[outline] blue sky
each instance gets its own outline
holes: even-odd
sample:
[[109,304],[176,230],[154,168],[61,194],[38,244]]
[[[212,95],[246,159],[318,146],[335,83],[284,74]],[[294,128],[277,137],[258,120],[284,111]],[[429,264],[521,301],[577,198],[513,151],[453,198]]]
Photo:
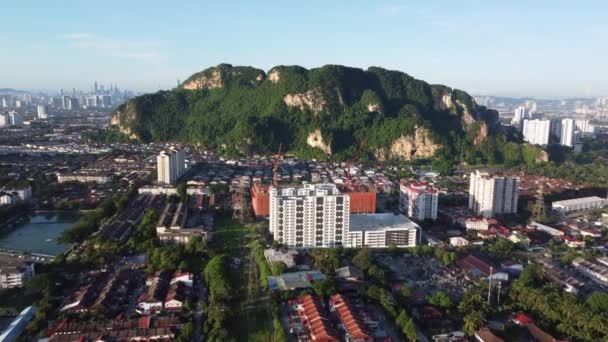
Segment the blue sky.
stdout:
[[274,65],[300,65],[311,68],[329,64],[341,64],[365,68],[372,65],[401,70],[415,77],[434,83],[441,83],[477,94],[548,97],[608,95],[608,1],[483,0],[435,1],[220,1],[113,1],[45,1],[21,0],[4,4],[0,24],[2,34],[0,54],[0,87],[27,89],[91,88],[94,79],[104,84],[117,83],[123,88],[145,91],[169,88],[195,72],[223,62],[238,65],[250,65],[267,70]]

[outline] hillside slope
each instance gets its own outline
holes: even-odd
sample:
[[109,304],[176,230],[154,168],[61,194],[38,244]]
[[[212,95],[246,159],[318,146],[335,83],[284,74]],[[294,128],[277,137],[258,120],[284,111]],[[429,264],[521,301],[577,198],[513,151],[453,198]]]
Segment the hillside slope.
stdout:
[[360,143],[365,140],[365,156],[381,160],[392,159],[407,160],[432,157],[438,154],[449,155],[475,154],[491,137],[498,137],[499,124],[497,112],[477,105],[468,93],[440,85],[431,85],[401,72],[372,67],[366,70],[336,65],[328,65],[310,70],[297,66],[277,66],[267,72],[251,67],[235,67],[228,64],[222,64],[192,75],[179,88],[140,96],[119,107],[112,121],[122,132],[144,141],[176,140],[243,154],[273,152],[281,142],[291,151],[304,156],[333,156],[339,159],[351,155]]

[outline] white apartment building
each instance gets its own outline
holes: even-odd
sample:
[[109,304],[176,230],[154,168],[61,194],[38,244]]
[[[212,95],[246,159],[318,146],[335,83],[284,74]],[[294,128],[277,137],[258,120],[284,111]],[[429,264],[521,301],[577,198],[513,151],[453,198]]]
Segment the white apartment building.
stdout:
[[172,147],[166,151],[161,151],[157,158],[157,179],[159,183],[170,184],[174,183],[177,179],[183,175],[185,171],[185,156],[184,151],[178,148]]
[[350,203],[348,195],[340,193],[337,187],[332,184],[306,184],[300,187],[273,187],[269,188],[270,200],[270,231],[276,241],[291,247],[303,248],[318,247],[329,247],[344,245],[349,233],[349,217]]
[[8,116],[9,122],[9,124],[15,126],[19,126],[23,125],[24,121],[23,116],[22,114],[14,111],[10,111]]
[[532,144],[544,146],[549,144],[549,140],[551,128],[551,120],[539,120],[537,119],[533,120],[527,119],[523,121],[523,132],[524,140]]
[[561,129],[560,144],[565,146],[574,147],[576,141],[575,137],[576,138],[575,134],[576,130],[575,121],[572,119],[562,119],[561,125]]
[[47,110],[46,106],[42,105],[38,105],[37,108],[37,118],[42,120],[47,119]]
[[511,122],[512,124],[520,129],[522,124],[525,119],[530,119],[531,117],[531,113],[529,109],[524,106],[518,106],[514,111],[514,115]]
[[595,128],[591,123],[590,125],[590,120],[579,119],[575,119],[575,130],[583,134],[593,134],[595,130]]
[[438,190],[429,184],[418,182],[411,182],[406,184],[400,184],[400,211],[410,218],[418,220],[422,220],[429,219],[434,220],[437,218],[438,196]]
[[487,172],[477,171],[470,173],[469,207],[478,215],[489,218],[499,214],[508,214],[517,212],[518,195],[518,178],[513,177],[493,175]]
[[399,247],[415,247],[419,239],[420,227],[415,223],[407,218],[403,215],[390,213],[380,213],[376,214],[356,214],[350,215],[350,225],[346,247],[358,248],[362,247],[377,248],[386,248],[392,245]]
[[0,266],[0,289],[14,288],[18,288],[22,287],[27,279],[31,278],[34,274],[34,263],[28,262],[24,262],[20,260],[0,260],[3,265]]

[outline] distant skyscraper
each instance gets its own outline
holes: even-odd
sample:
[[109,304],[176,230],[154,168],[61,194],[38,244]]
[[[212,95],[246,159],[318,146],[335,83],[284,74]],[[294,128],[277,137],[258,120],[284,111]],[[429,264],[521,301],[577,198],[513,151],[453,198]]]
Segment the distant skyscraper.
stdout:
[[522,128],[523,120],[531,118],[531,114],[529,110],[529,109],[524,106],[518,106],[514,111],[514,115],[512,121],[511,120],[512,125],[516,126],[520,131]]
[[8,103],[7,99],[3,97],[2,100],[2,107],[4,108],[8,108]]
[[47,119],[47,111],[46,106],[42,105],[38,105],[37,108],[37,118],[42,120]]
[[94,83],[94,93],[97,94],[98,92],[98,84],[96,80]]
[[429,219],[434,220],[437,218],[438,196],[438,190],[428,184],[417,182],[410,182],[409,184],[400,184],[400,202],[399,209],[408,217],[417,220],[422,220]]
[[70,110],[72,109],[72,105],[71,98],[70,96],[65,95],[63,96],[62,97],[62,109],[66,110]]
[[477,170],[470,174],[469,207],[478,215],[488,218],[492,217],[498,214],[506,214],[517,213],[518,195],[518,179],[515,177],[493,175],[487,172]]
[[533,101],[529,100],[528,99],[525,103],[525,108],[527,108],[530,112],[531,113],[535,113],[537,110],[537,103]]
[[9,118],[10,125],[16,126],[20,126],[23,125],[24,120],[23,119],[23,115],[20,113],[13,111],[11,111],[8,116]]
[[560,144],[565,146],[574,147],[575,139],[575,130],[576,132],[575,121],[572,119],[563,119],[561,123],[561,129]]
[[544,146],[549,144],[550,130],[551,123],[550,120],[542,120],[534,119],[536,120],[525,119],[523,122],[523,132],[524,140],[530,143]]

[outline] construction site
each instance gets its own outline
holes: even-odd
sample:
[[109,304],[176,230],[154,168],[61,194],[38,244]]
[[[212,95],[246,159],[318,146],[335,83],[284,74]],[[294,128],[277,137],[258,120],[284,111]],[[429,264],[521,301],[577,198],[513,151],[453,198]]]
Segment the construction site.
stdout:
[[[358,168],[353,167],[358,158],[360,151],[363,146],[362,142],[353,160],[346,163],[344,168],[339,168],[328,177],[320,177],[321,173],[326,170],[320,170],[312,173],[312,179],[302,179],[302,181],[311,181],[315,183],[331,182],[336,184],[339,190],[343,193],[347,193],[350,198],[350,214],[368,214],[376,212],[376,192],[373,184],[367,176],[358,176]],[[258,218],[264,218],[269,216],[270,212],[270,197],[269,192],[270,186],[288,186],[301,185],[292,181],[292,177],[288,177],[289,182],[282,182],[281,163],[283,155],[282,150],[282,145],[280,145],[279,150],[275,157],[273,164],[273,169],[272,184],[268,185],[258,182],[254,182],[250,189],[251,200],[255,216]]]

